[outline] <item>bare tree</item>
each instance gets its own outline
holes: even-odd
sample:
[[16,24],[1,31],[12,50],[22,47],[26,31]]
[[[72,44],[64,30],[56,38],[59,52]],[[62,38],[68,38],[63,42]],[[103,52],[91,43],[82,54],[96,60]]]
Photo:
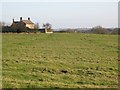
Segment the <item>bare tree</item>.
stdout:
[[5,22],[0,21],[0,32],[2,32],[2,28],[5,26]]
[[92,28],[93,33],[100,34],[107,34],[108,33],[107,29],[106,29],[101,26],[97,26]]
[[0,27],[1,27],[5,26],[5,22],[1,22],[0,20]]
[[120,36],[120,29],[118,28],[114,28],[111,33],[112,34],[119,34]]
[[49,23],[45,23],[47,24],[43,24],[43,28],[44,27],[47,29],[51,29],[52,27],[53,26]]
[[39,23],[36,23],[34,26],[34,28],[38,30],[39,28]]

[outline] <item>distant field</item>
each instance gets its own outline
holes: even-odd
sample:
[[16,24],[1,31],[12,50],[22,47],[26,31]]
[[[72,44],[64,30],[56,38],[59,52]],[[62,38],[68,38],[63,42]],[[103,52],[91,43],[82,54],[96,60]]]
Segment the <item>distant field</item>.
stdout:
[[70,34],[60,33],[56,33],[54,34],[3,34],[2,37],[3,41],[2,42],[2,56],[3,84],[3,88],[42,88],[84,88],[86,87],[91,88],[98,87],[100,88],[105,87],[103,88],[110,87],[117,87],[118,81],[118,36],[116,35],[106,35],[86,34],[72,33]]

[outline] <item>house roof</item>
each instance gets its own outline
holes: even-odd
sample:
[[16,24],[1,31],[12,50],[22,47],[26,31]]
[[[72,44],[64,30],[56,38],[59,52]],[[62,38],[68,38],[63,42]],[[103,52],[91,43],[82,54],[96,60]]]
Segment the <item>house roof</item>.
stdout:
[[28,20],[21,20],[26,24],[34,24],[32,21]]

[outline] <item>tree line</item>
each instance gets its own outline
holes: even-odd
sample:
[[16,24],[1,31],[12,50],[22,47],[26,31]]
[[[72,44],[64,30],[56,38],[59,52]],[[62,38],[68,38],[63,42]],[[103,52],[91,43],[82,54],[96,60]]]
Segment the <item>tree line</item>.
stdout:
[[92,28],[88,28],[87,30],[77,29],[62,29],[58,31],[54,31],[56,32],[63,33],[83,33],[96,34],[120,34],[120,28],[104,28],[101,26],[96,26]]
[[[104,28],[101,26],[96,26],[87,30],[84,30],[80,29],[82,30],[76,29],[61,29],[57,31],[52,30],[55,32],[53,33],[83,33],[98,34],[119,34],[120,36],[120,28]],[[0,22],[0,32],[14,32],[12,31],[16,32],[17,32],[17,31],[10,28],[9,26],[5,25],[5,23],[4,22]],[[48,31],[52,29],[52,25],[49,23],[45,23],[47,24],[43,24],[43,28],[44,26]],[[37,32],[39,29],[39,24],[37,23],[35,24],[35,28],[34,32]],[[34,31],[27,28],[24,28],[24,32],[25,31],[33,32]]]

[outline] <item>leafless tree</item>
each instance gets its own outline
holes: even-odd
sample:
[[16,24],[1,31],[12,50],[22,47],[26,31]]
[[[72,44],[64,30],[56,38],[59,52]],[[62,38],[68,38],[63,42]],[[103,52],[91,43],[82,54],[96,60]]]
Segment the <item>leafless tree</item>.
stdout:
[[120,34],[120,29],[118,28],[114,28],[111,33],[112,34]]
[[101,26],[97,26],[92,28],[93,33],[100,34],[107,34],[108,33],[107,29],[106,29]]
[[34,25],[35,29],[39,29],[39,23],[37,23]]
[[52,31],[52,25],[49,23],[45,23],[47,24],[43,24],[43,26],[46,30],[47,28],[48,33],[50,31]]
[[0,32],[2,32],[2,28],[5,26],[5,22],[0,21]]

